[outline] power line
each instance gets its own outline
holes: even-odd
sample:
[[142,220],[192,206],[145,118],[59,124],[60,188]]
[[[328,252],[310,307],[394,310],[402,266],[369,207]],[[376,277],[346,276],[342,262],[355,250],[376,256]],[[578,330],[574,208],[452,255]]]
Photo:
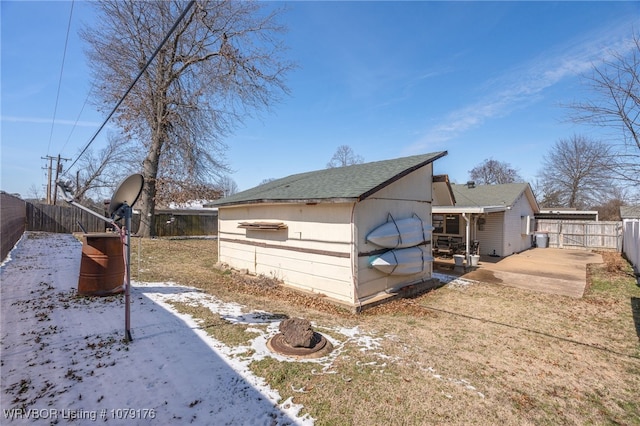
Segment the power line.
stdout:
[[175,30],[181,21],[195,2],[195,0],[191,0],[185,8],[172,27],[156,49],[139,72],[126,91],[101,125],[74,161],[69,168],[70,171],[73,167],[94,141],[98,135],[122,103],[138,81],[171,35]]
[[60,150],[60,152],[64,152],[65,147],[66,147],[70,140],[76,128],[79,121],[92,93],[93,89],[93,87],[92,87],[87,94],[87,95],[78,115],[73,125],[65,142]]
[[66,36],[65,41],[62,62],[60,72],[58,85],[51,127],[49,140],[47,150],[47,155],[49,154],[53,133],[57,111],[61,86],[66,55],[67,48],[69,39],[70,30],[74,5],[75,1],[72,1],[70,13],[68,23]]

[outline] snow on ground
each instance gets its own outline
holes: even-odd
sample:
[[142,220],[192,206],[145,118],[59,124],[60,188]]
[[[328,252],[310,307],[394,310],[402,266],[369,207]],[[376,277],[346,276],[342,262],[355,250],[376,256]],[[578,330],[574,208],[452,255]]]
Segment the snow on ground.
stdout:
[[[250,323],[261,316],[243,315],[241,306],[222,303],[194,289],[166,283],[132,284],[131,326],[133,342],[124,342],[124,297],[85,298],[76,296],[82,246],[72,235],[28,233],[11,253],[11,260],[5,263],[0,271],[1,325],[1,424],[60,423],[86,424],[94,419],[114,424],[183,424],[258,425],[313,424],[312,417],[299,415],[301,406],[281,399],[278,393],[248,370],[251,359],[235,357],[227,347],[209,336],[189,317],[177,314],[166,302],[202,298],[213,307],[217,302],[220,313]],[[261,336],[262,342],[253,344],[260,347],[255,356],[267,356],[266,336]],[[277,322],[269,330],[277,333]]]
[[452,276],[444,274],[432,272],[432,277],[437,279],[441,282],[445,284],[450,288],[463,288],[476,283],[477,285],[478,281],[471,280],[460,277]]
[[[267,312],[249,312],[241,305],[223,302],[196,289],[172,283],[131,283],[131,327],[133,342],[124,342],[124,297],[118,296],[89,298],[76,296],[82,246],[72,235],[28,232],[24,235],[0,268],[0,404],[2,411],[0,424],[87,424],[93,421],[104,421],[110,424],[291,425],[312,425],[315,419],[301,414],[302,406],[281,398],[278,392],[249,370],[250,363],[268,356],[281,360],[292,361],[268,350],[266,344],[269,338],[277,333],[281,317]],[[248,324],[256,335],[248,347],[229,347],[209,336],[192,317],[178,313],[173,306],[175,302],[203,305],[230,322]],[[325,334],[335,349],[324,358],[300,361],[318,363],[318,374],[333,374],[332,365],[347,343],[379,355],[380,339],[363,333],[358,327],[330,330],[345,337],[341,342]],[[450,284],[465,285],[469,283],[452,281],[452,276],[437,277]],[[440,380],[434,369],[433,377]]]

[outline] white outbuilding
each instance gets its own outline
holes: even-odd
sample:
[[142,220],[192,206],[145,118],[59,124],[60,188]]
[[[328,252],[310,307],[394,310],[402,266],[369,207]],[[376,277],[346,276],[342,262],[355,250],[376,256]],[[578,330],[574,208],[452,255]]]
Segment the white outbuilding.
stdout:
[[431,235],[433,162],[448,153],[444,151],[427,154],[303,173],[275,180],[214,202],[207,206],[218,208],[218,250],[220,263],[232,268],[279,279],[286,285],[304,291],[322,295],[356,310],[399,295],[403,295],[435,286],[437,282],[432,279]]

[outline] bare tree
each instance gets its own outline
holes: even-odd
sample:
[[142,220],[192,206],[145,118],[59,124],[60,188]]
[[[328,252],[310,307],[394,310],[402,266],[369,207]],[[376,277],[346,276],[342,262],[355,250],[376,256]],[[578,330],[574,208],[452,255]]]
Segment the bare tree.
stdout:
[[112,133],[108,138],[108,145],[96,153],[92,150],[87,150],[78,162],[78,171],[75,177],[75,187],[74,196],[77,201],[81,202],[88,197],[94,197],[98,198],[110,197],[118,184],[127,173],[131,170],[132,164],[131,159],[133,155],[129,148],[127,140],[120,136],[114,136]]
[[539,173],[542,193],[542,204],[546,207],[566,207],[582,209],[595,205],[601,200],[606,199],[613,185],[613,181],[609,167],[612,158],[610,147],[602,142],[591,140],[583,136],[575,135],[568,139],[562,139],[557,142],[548,154],[543,157],[543,168]]
[[524,181],[519,175],[518,171],[512,167],[509,163],[499,161],[492,159],[485,159],[483,163],[475,167],[469,172],[470,180],[471,180],[479,184],[484,184],[488,185],[493,184],[504,184]]
[[327,165],[327,168],[342,167],[356,164],[360,164],[364,162],[364,158],[362,156],[355,154],[352,148],[346,145],[340,145],[336,151]]
[[640,184],[640,33],[634,33],[628,51],[622,51],[614,52],[609,60],[605,60],[599,65],[593,67],[591,75],[585,77],[594,95],[592,99],[570,105],[573,111],[570,118],[575,122],[586,123],[611,129],[615,131],[612,146],[616,154],[616,167],[612,168],[612,173],[622,180],[635,185]]
[[44,200],[43,191],[40,187],[34,184],[32,184],[29,189],[27,196],[31,199],[32,199],[38,202],[42,202]]
[[287,93],[284,78],[293,65],[281,59],[284,49],[278,35],[284,30],[276,21],[279,11],[268,3],[228,1],[199,1],[189,9],[165,43],[161,43],[185,9],[185,1],[163,1],[103,0],[97,3],[99,16],[94,27],[87,27],[82,34],[89,46],[88,57],[95,78],[99,101],[102,108],[108,110],[117,103],[156,49],[162,44],[155,57],[114,116],[117,123],[130,138],[136,141],[143,150],[142,172],[145,182],[139,205],[142,211],[141,235],[151,237],[157,192],[161,185],[185,184],[207,185],[228,172],[224,157],[226,147],[223,141],[248,115],[271,106]]
[[237,183],[228,175],[226,175],[217,180],[217,185],[221,193],[221,197],[226,197],[234,194],[238,192],[238,188]]
[[625,200],[628,198],[625,190],[622,188],[613,187],[608,197],[608,198],[602,201],[597,205],[590,207],[598,211],[599,220],[610,221],[621,221],[620,211],[620,207],[626,205]]

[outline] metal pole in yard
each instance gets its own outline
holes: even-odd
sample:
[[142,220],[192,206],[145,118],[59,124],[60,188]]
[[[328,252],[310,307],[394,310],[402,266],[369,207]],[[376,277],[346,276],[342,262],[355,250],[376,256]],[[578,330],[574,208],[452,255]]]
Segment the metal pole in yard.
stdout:
[[131,226],[132,208],[125,204],[124,207],[125,222],[126,238],[126,276],[125,299],[125,338],[127,342],[131,342],[132,338],[130,328],[130,285],[131,281],[130,276],[130,254],[131,238],[130,233]]

